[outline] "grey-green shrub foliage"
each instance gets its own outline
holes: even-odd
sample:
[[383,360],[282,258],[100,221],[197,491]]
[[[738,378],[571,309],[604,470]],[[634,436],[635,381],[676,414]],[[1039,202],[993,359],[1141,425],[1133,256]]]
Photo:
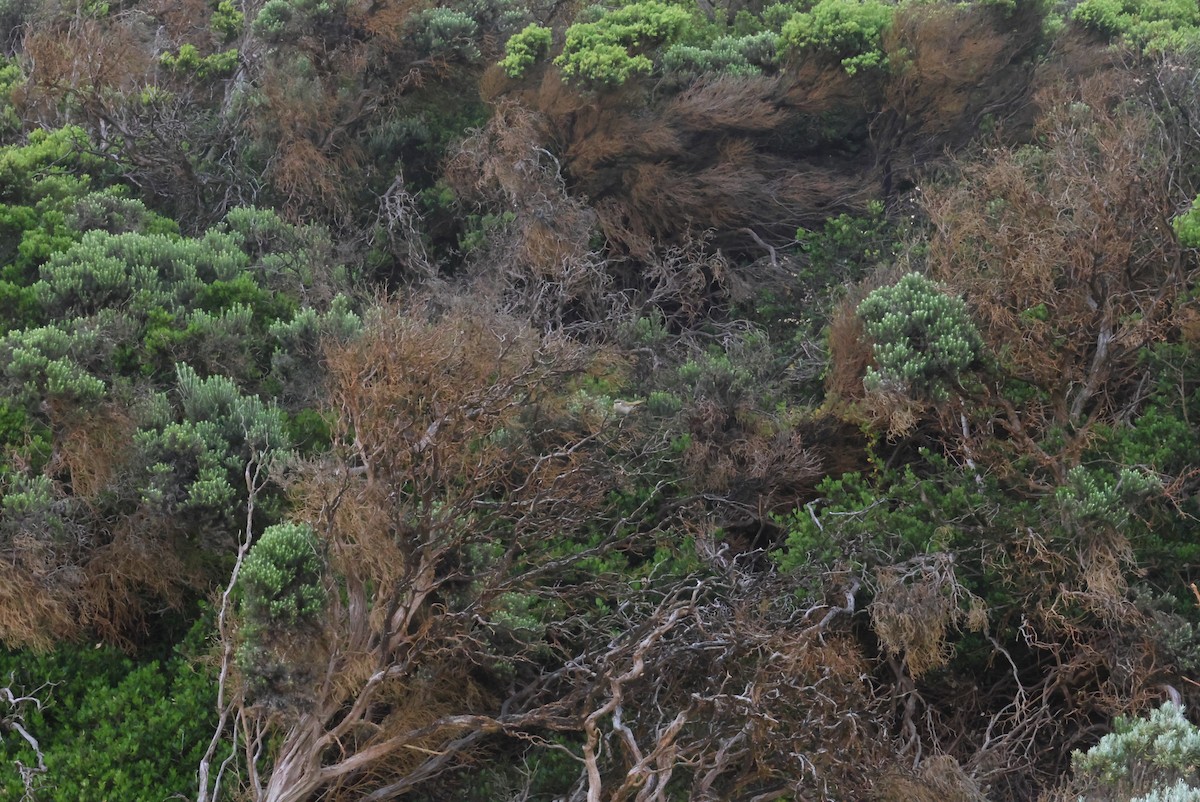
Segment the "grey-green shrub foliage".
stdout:
[[241,611],[248,625],[261,627],[272,626],[293,627],[310,620],[324,608],[325,596],[321,581],[322,565],[315,533],[305,524],[285,523],[269,527],[250,551],[237,581],[241,592]]
[[732,75],[758,75],[765,69],[777,67],[778,34],[770,30],[739,36],[723,36],[706,45],[676,43],[664,51],[662,58],[662,66],[665,71],[697,76],[706,73],[724,73]]
[[[167,233],[112,232],[101,228],[91,230],[39,266],[38,279],[30,288],[48,325],[11,331],[0,340],[0,389],[32,410],[49,396],[77,403],[92,403],[104,397],[120,373],[168,379],[171,363],[186,361],[209,374],[226,374],[240,382],[258,380],[269,366],[273,348],[287,348],[292,337],[271,338],[265,330],[274,322],[286,322],[298,305],[310,308],[296,326],[337,333],[355,325],[348,301],[341,294],[352,283],[347,271],[338,267],[328,232],[318,226],[291,226],[270,211],[247,208],[232,210],[222,224],[198,238],[187,238]],[[75,206],[80,222],[120,230],[137,222],[145,210],[135,201],[92,193]],[[315,367],[315,344],[299,359],[305,366]],[[293,370],[285,380],[312,383],[312,377],[300,377]]]
[[879,288],[868,295],[857,309],[867,333],[874,341],[873,353],[877,366],[868,369],[865,381],[869,388],[890,387],[937,400],[947,397],[949,388],[978,359],[982,346],[982,340],[962,300],[946,294],[932,282],[918,273],[909,273],[893,286]]
[[278,321],[270,326],[269,333],[277,346],[271,358],[271,373],[282,389],[280,403],[311,403],[321,391],[319,384],[312,381],[312,377],[319,374],[322,344],[328,342],[344,342],[357,335],[362,329],[362,319],[351,309],[349,299],[339,294],[332,302],[328,311],[322,313],[310,308],[299,311],[289,321]]
[[288,440],[280,413],[254,396],[243,395],[231,380],[220,375],[202,379],[188,365],[179,365],[177,369],[179,395],[183,414],[181,420],[172,420],[160,404],[151,414],[159,419],[140,429],[134,436],[145,470],[141,492],[144,503],[168,513],[187,513],[213,519],[226,519],[243,494],[241,478],[246,464],[251,459],[262,461],[288,448]]
[[327,601],[323,582],[324,562],[316,533],[305,524],[286,523],[268,527],[249,553],[238,578],[242,622],[237,662],[246,679],[249,690],[259,703],[282,708],[294,705],[312,691],[312,679],[303,667],[294,664],[288,654],[297,648],[304,649],[306,631],[315,623]]
[[1186,719],[1182,708],[1169,701],[1146,718],[1133,720],[1116,719],[1114,731],[1085,753],[1075,751],[1072,763],[1076,775],[1074,785],[1080,794],[1079,799],[1093,802],[1200,802],[1200,729]]
[[119,306],[132,312],[145,314],[156,308],[174,309],[187,306],[205,284],[232,280],[246,269],[250,261],[233,237],[213,231],[200,239],[178,238],[155,234],[109,234],[103,231],[91,231],[75,246],[53,258],[41,268],[41,279],[34,287],[48,315],[56,318],[92,314],[102,309]]
[[95,401],[104,395],[106,384],[85,367],[104,350],[104,345],[96,330],[77,321],[67,321],[53,325],[9,332],[0,342],[0,365],[5,393],[9,399],[29,407],[56,398],[83,403]]
[[1068,519],[1077,525],[1088,523],[1124,531],[1129,521],[1131,510],[1138,502],[1162,490],[1162,484],[1158,477],[1141,469],[1123,467],[1115,476],[1108,472],[1077,466],[1068,471],[1067,484],[1057,489],[1055,497]]
[[260,286],[267,290],[285,294],[303,304],[325,305],[340,293],[347,292],[357,279],[339,260],[329,231],[320,225],[293,225],[284,220],[275,211],[253,207],[239,207],[229,211],[216,230],[229,235],[250,260],[245,271]]

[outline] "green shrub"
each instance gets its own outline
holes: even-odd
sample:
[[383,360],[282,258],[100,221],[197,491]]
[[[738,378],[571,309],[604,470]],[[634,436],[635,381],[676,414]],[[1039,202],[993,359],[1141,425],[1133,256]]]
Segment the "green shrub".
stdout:
[[499,64],[511,78],[519,77],[540,58],[544,56],[550,47],[552,36],[551,29],[532,23],[510,38],[506,45],[506,54]]
[[854,75],[859,69],[886,66],[886,57],[881,48],[883,34],[891,26],[896,6],[879,0],[819,0],[810,10],[795,15],[782,27],[781,40],[784,45],[800,53],[817,53],[837,59],[849,74]]
[[1172,225],[1182,245],[1189,248],[1200,248],[1200,197],[1196,197],[1188,211],[1172,219]]
[[201,239],[178,238],[157,234],[109,234],[103,230],[86,233],[78,244],[47,262],[40,271],[41,280],[34,286],[49,315],[60,317],[92,314],[102,309],[117,307],[144,315],[154,308],[176,309],[190,305],[206,283],[232,280],[245,270],[249,261],[231,236],[211,232]]
[[947,550],[958,546],[959,532],[949,526],[947,522],[971,520],[975,510],[985,508],[996,488],[973,485],[971,480],[939,458],[931,458],[921,474],[911,466],[873,478],[854,473],[823,479],[816,489],[821,497],[811,504],[775,518],[787,534],[784,548],[774,555],[781,568],[790,571],[812,566],[830,566],[841,560],[861,563],[875,560],[902,561],[919,554]]
[[202,56],[194,45],[184,43],[176,54],[165,52],[161,54],[159,61],[163,67],[173,72],[184,74],[192,74],[202,80],[230,75],[236,70],[239,53],[235,48]]
[[1146,52],[1158,52],[1189,49],[1200,43],[1200,8],[1189,0],[1084,0],[1072,10],[1071,18],[1085,27],[1102,35]]
[[478,41],[480,34],[480,26],[474,18],[460,10],[443,7],[438,7],[424,10],[415,15],[410,22],[412,40],[421,54],[427,57],[433,56],[445,59],[458,59],[471,63],[478,61],[481,57]]
[[1200,799],[1200,730],[1184,717],[1182,708],[1169,701],[1146,718],[1134,720],[1117,718],[1113,731],[1085,753],[1076,751],[1072,760],[1075,776],[1074,786],[1090,800],[1112,800],[1122,802],[1144,802],[1174,800],[1193,802]]
[[1056,489],[1056,498],[1066,516],[1075,525],[1087,524],[1104,526],[1120,531],[1125,530],[1130,518],[1130,507],[1137,501],[1161,492],[1163,484],[1157,477],[1143,470],[1125,467],[1115,475],[1107,471],[1089,469],[1082,466],[1076,466],[1068,472],[1066,485]]
[[597,21],[577,23],[567,29],[563,53],[555,60],[567,79],[589,81],[601,84],[620,85],[636,74],[650,74],[654,64],[643,51],[672,41],[691,20],[691,13],[679,6],[652,0],[643,0],[605,12]]
[[978,358],[982,347],[982,340],[962,300],[947,295],[921,274],[909,273],[893,286],[876,289],[860,304],[857,311],[874,343],[873,351],[876,367],[868,369],[865,382],[872,389],[887,387],[937,400],[947,398],[949,389]]
[[138,464],[144,466],[139,482],[142,502],[166,514],[187,514],[190,525],[213,523],[235,524],[235,513],[245,496],[243,472],[249,460],[268,461],[272,454],[287,451],[289,444],[281,413],[256,397],[242,395],[233,381],[223,376],[199,377],[187,364],[177,366],[178,388],[182,409],[182,420],[175,420],[169,407],[157,409],[157,415],[148,415],[133,440],[139,453]]
[[293,3],[288,0],[268,0],[260,9],[252,24],[252,29],[255,34],[270,42],[279,42],[289,34],[299,15]]
[[240,35],[244,26],[244,14],[236,8],[231,0],[220,0],[210,20],[210,26],[222,42],[227,42],[231,41]]
[[[178,655],[161,660],[135,662],[117,650],[86,645],[66,646],[44,656],[25,652],[0,652],[0,684],[36,697],[43,703],[40,709],[30,706],[24,710],[24,726],[37,739],[44,754],[47,772],[35,778],[36,799],[48,802],[104,802],[108,800],[157,800],[194,795],[198,764],[215,729],[215,680],[211,673]],[[13,764],[37,765],[36,758],[24,740],[6,732],[0,742],[0,798],[21,799],[24,789]],[[0,718],[6,710],[0,701]]]
[[4,383],[11,398],[32,409],[48,398],[68,400],[79,403],[94,402],[104,395],[106,384],[88,369],[96,360],[104,358],[103,345],[95,330],[69,323],[10,332],[0,343],[0,363]]
[[758,75],[766,68],[772,68],[776,65],[779,34],[767,31],[741,36],[721,36],[708,45],[675,44],[665,51],[662,59],[663,69],[670,72],[692,75],[708,73],[723,73],[733,75]]
[[317,402],[322,385],[313,379],[322,375],[323,348],[330,342],[345,342],[357,335],[362,329],[362,320],[351,308],[349,300],[344,296],[337,296],[326,313],[320,313],[310,308],[302,310],[289,319],[276,322],[269,327],[269,335],[275,345],[271,358],[271,378],[278,382],[280,403],[293,407]]
[[277,626],[291,629],[311,620],[324,608],[325,594],[321,579],[323,562],[320,556],[318,540],[312,529],[302,524],[286,523],[269,527],[250,551],[238,579],[241,596],[241,612],[252,626]]

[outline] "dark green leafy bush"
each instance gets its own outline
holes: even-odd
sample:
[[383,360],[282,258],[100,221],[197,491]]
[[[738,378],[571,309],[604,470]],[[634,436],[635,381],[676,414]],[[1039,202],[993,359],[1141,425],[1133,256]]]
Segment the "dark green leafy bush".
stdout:
[[[50,654],[36,655],[26,652],[0,652],[0,685],[40,699],[41,709],[26,706],[24,726],[37,738],[45,756],[46,774],[34,776],[37,799],[49,802],[104,802],[108,800],[156,800],[195,793],[196,768],[215,727],[215,685],[213,675],[178,654],[159,660],[135,662],[116,649],[65,645]],[[21,799],[24,790],[14,762],[37,766],[37,759],[23,739],[7,734],[0,741],[0,798]],[[1,717],[6,703],[0,702]]]

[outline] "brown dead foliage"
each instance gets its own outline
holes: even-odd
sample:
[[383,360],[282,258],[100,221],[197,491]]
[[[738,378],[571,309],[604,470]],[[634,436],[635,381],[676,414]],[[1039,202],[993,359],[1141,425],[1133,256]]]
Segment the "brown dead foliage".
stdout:
[[203,0],[153,0],[145,5],[145,10],[164,26],[166,35],[174,42],[190,41],[195,43],[203,49],[203,45],[210,43],[214,35],[209,25],[212,14],[213,6]]
[[[1051,87],[1038,97],[1045,111],[1037,129],[1044,145],[987,150],[979,163],[961,165],[961,180],[927,193],[926,206],[935,228],[928,255],[931,275],[965,295],[999,371],[989,387],[989,396],[1000,409],[994,420],[976,422],[982,430],[1007,430],[1005,442],[993,437],[973,444],[977,451],[1006,442],[1050,471],[1058,482],[1088,441],[1091,424],[1120,416],[1138,382],[1137,355],[1142,348],[1165,337],[1175,324],[1174,299],[1186,281],[1185,261],[1168,222],[1179,200],[1172,188],[1170,146],[1151,114],[1127,100],[1136,94],[1137,77],[1109,71],[1086,79],[1079,88]],[[1039,442],[1050,427],[1072,431],[1060,453],[1045,452]],[[1018,407],[1004,397],[1002,387],[1016,381],[1036,391]],[[1011,464],[1005,456],[997,464]]]
[[831,213],[856,207],[865,199],[870,179],[856,174],[862,165],[816,156],[794,142],[800,119],[812,120],[845,98],[846,76],[809,72],[790,78],[714,78],[650,106],[637,87],[593,95],[568,85],[551,69],[537,87],[498,97],[490,123],[463,142],[443,172],[462,200],[496,213],[512,213],[516,219],[477,262],[480,272],[536,299],[523,307],[535,310],[553,298],[558,320],[573,305],[575,316],[594,319],[612,316],[614,307],[654,308],[686,327],[728,304],[789,279],[778,245],[791,240],[799,223],[815,224]]
[[61,474],[69,484],[74,495],[85,498],[93,497],[112,481],[116,472],[128,457],[135,425],[125,412],[111,404],[91,413],[70,415],[73,419],[65,428],[57,443],[48,471],[52,475]]
[[[721,248],[747,249],[746,227],[775,243],[790,240],[797,226],[816,223],[833,214],[857,208],[879,185],[890,195],[894,184],[912,179],[916,169],[975,138],[984,115],[998,122],[1021,109],[1028,95],[1034,53],[1040,34],[1040,18],[1031,4],[1006,18],[990,9],[937,5],[903,10],[884,45],[898,67],[888,73],[852,78],[839,68],[807,60],[781,75],[751,77],[707,76],[671,95],[632,82],[616,90],[592,93],[567,85],[553,68],[543,71],[537,87],[510,89],[508,95],[539,115],[538,143],[560,156],[569,191],[594,209],[607,240],[618,251],[644,259],[662,243],[673,244],[689,232],[713,231]],[[507,87],[500,83],[488,97]]]
[[47,586],[45,579],[52,566],[46,555],[44,546],[30,539],[16,539],[8,545],[4,559],[0,560],[0,640],[10,647],[23,647],[38,651],[48,651],[64,640],[75,637],[78,633],[77,615],[71,601],[73,587],[57,593],[54,588]]
[[1036,61],[1033,57],[1042,37],[1042,13],[1035,3],[1019,3],[1010,16],[982,5],[921,4],[900,8],[883,44],[896,66],[883,84],[880,111],[871,122],[871,135],[880,159],[885,194],[890,195],[918,177],[918,172],[978,138],[982,122],[1009,136],[1022,136],[1033,119],[1029,102]]
[[[729,525],[747,519],[760,522],[767,520],[767,513],[790,509],[808,494],[825,473],[825,466],[804,428],[762,414],[738,427],[726,427],[723,415],[709,402],[688,409],[687,418],[691,440],[679,463],[693,490],[704,494],[716,507],[729,510]],[[720,424],[713,417],[714,413],[722,418]]]
[[891,757],[889,740],[877,727],[885,704],[864,680],[870,668],[856,642],[843,631],[853,609],[853,589],[833,603],[802,603],[775,578],[756,575],[753,580],[734,562],[727,576],[680,581],[658,601],[631,599],[615,617],[612,629],[621,634],[600,651],[577,658],[576,693],[586,703],[584,769],[576,786],[578,798],[668,800],[667,788],[686,788],[690,799],[768,799],[787,794],[806,799],[869,798],[874,780],[886,772]]
[[137,516],[119,521],[115,526],[89,513],[86,501],[63,496],[53,522],[7,521],[0,551],[0,573],[5,577],[0,598],[0,642],[14,648],[50,649],[61,642],[88,636],[129,648],[134,643],[155,611],[180,605],[185,591],[200,586],[206,579],[185,562],[185,538],[181,532],[171,532],[163,521]]
[[443,74],[443,64],[418,64],[404,35],[406,19],[424,4],[408,0],[355,4],[313,34],[276,48],[260,40],[249,28],[231,45],[240,52],[233,79],[174,73],[160,66],[159,56],[191,43],[205,56],[222,48],[208,25],[212,4],[188,3],[145,2],[100,18],[49,9],[25,37],[24,54],[30,80],[18,93],[27,115],[50,127],[68,122],[86,127],[100,151],[117,154],[129,180],[146,194],[170,200],[182,220],[197,218],[197,230],[221,217],[230,206],[272,200],[292,219],[345,221],[355,213],[350,200],[367,180],[361,134],[380,111],[431,74]]
[[462,142],[445,166],[444,177],[462,197],[511,212],[517,217],[506,236],[486,254],[480,266],[495,278],[498,272],[511,288],[531,282],[554,285],[561,302],[577,299],[599,300],[596,296],[608,282],[590,248],[589,240],[595,226],[595,214],[582,202],[567,193],[559,161],[541,145],[541,120],[537,114],[513,102],[501,102],[486,126]]
[[258,88],[258,102],[246,121],[247,130],[267,153],[264,176],[271,184],[287,216],[294,221],[321,219],[345,223],[354,216],[353,198],[367,180],[368,165],[361,134],[378,113],[433,75],[444,75],[443,64],[416,64],[403,34],[409,17],[424,5],[416,0],[386,0],[369,4],[352,4],[347,13],[312,34],[276,52],[250,40],[246,43],[255,48],[250,63],[258,66],[251,76]]
[[58,642],[91,636],[124,647],[133,647],[156,612],[181,606],[186,595],[201,590],[211,578],[196,559],[195,532],[182,522],[141,507],[131,476],[138,474],[133,445],[134,423],[125,411],[109,403],[87,412],[47,404],[56,435],[50,459],[39,475],[15,458],[12,465],[27,478],[9,478],[5,493],[20,491],[22,481],[39,490],[18,508],[9,508],[0,524],[0,570],[6,578],[0,600],[0,641],[11,647],[50,648]]
[[[988,799],[1028,799],[1058,781],[1080,736],[1098,721],[1131,713],[1158,698],[1167,669],[1161,662],[1146,615],[1129,602],[1123,576],[1133,571],[1126,539],[1118,532],[1082,532],[1074,543],[1029,529],[983,551],[985,571],[996,580],[998,597],[1010,600],[988,611],[984,622],[982,602],[959,587],[954,560],[943,554],[927,555],[876,571],[876,597],[871,604],[872,628],[889,651],[890,685],[896,689],[894,725],[905,741],[904,752],[917,755],[929,748],[955,757],[968,776],[981,787],[989,787]],[[975,636],[957,639],[958,657],[979,661],[971,674],[935,670],[945,663],[953,629],[975,631]]]
[[[857,209],[881,188],[889,198],[914,179],[916,171],[975,138],[984,116],[999,125],[1027,105],[1032,57],[1040,30],[1032,10],[1023,7],[1007,19],[996,11],[936,5],[903,11],[886,45],[898,65],[893,71],[849,77],[844,70],[808,60],[777,76],[705,76],[675,92],[633,81],[619,88],[593,93],[565,83],[553,67],[537,73],[536,83],[516,84],[493,76],[485,93],[494,105],[495,119],[450,160],[445,174],[463,199],[517,214],[512,237],[517,244],[496,254],[491,265],[531,259],[537,274],[553,276],[545,265],[580,264],[578,255],[594,229],[603,234],[606,254],[627,259],[632,276],[618,272],[612,289],[645,289],[639,278],[668,251],[702,240],[737,263],[757,258],[779,266],[775,247],[791,241],[798,226],[816,226],[832,215]],[[723,288],[710,287],[706,304],[727,302]],[[567,271],[576,282],[584,274],[596,288],[596,271]],[[1019,116],[1009,127],[1020,132],[1028,116]],[[563,214],[546,213],[542,204]]]
[[186,590],[200,590],[206,580],[193,565],[187,565],[181,545],[187,540],[182,532],[163,538],[163,522],[135,516],[121,522],[107,542],[91,551],[83,568],[83,583],[80,589],[78,626],[81,632],[95,633],[110,642],[126,645],[157,609],[181,607]]
[[982,789],[967,774],[957,760],[948,755],[937,755],[921,761],[917,771],[904,773],[899,772],[889,773],[879,780],[870,797],[873,802],[985,802],[987,797]]
[[[598,356],[559,336],[539,334],[515,319],[488,311],[479,297],[382,306],[361,338],[328,348],[329,404],[336,417],[334,450],[328,457],[294,467],[295,514],[311,524],[321,538],[331,581],[326,618],[314,631],[276,633],[267,645],[287,672],[255,679],[240,712],[252,723],[248,762],[268,737],[278,744],[271,773],[258,792],[271,799],[304,799],[319,791],[349,798],[387,799],[468,759],[485,735],[546,724],[553,716],[538,708],[550,679],[529,665],[537,650],[517,633],[496,639],[511,594],[571,604],[570,583],[541,588],[541,573],[566,568],[583,557],[556,551],[562,543],[604,531],[605,502],[616,480],[599,459],[617,437],[570,410],[566,382],[589,369]],[[485,680],[499,663],[521,670],[521,681],[497,698]]]
[[983,602],[962,585],[955,573],[952,554],[929,554],[902,564],[882,567],[876,571],[874,598],[869,608],[873,630],[890,653],[903,657],[909,675],[916,679],[930,670],[944,666],[953,654],[948,640],[949,632],[963,624],[969,629],[979,631],[986,627],[987,615]]
[[[27,122],[50,128],[68,124],[81,126],[89,133],[91,146],[121,170],[122,177],[146,196],[170,207],[177,217],[198,229],[220,217],[249,187],[230,188],[233,157],[228,128],[213,124],[210,107],[220,101],[224,86],[218,81],[203,82],[172,75],[160,67],[159,56],[183,45],[196,30],[165,8],[159,8],[168,18],[162,24],[144,8],[125,9],[101,18],[46,8],[37,25],[30,25],[24,40],[23,64],[29,78],[13,93]],[[214,45],[204,31],[193,37],[203,54],[212,52]]]
[[155,63],[145,43],[146,31],[133,20],[123,17],[111,22],[83,17],[39,26],[30,30],[24,43],[24,54],[30,66],[28,83],[20,95],[28,112],[51,126],[57,120],[59,104],[68,99],[81,104],[86,112],[94,112],[113,98],[136,93],[144,84],[146,76]]
[[[797,90],[799,81],[765,78],[715,78],[699,83],[659,105],[642,106],[635,92],[587,96],[565,85],[555,72],[548,72],[539,88],[522,94],[522,102],[539,112],[544,120],[543,138],[561,155],[571,192],[585,198],[597,212],[600,228],[613,247],[643,259],[653,253],[659,243],[676,243],[685,232],[714,230],[723,245],[746,241],[737,230],[749,227],[769,238],[790,237],[796,226],[857,205],[867,184],[844,165],[799,160],[772,143],[798,123],[798,116],[828,111],[839,94],[826,88],[809,95]],[[811,86],[841,84],[836,75],[811,76]],[[798,95],[808,102],[803,109],[794,101]]]

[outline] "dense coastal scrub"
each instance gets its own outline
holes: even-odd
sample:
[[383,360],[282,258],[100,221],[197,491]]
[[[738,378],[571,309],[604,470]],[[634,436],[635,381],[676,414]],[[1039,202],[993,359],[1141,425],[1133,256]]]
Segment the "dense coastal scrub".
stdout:
[[0,11],[0,601],[0,798],[36,800],[906,800],[1184,800],[1200,795],[1193,707],[1200,698],[1200,462],[1200,259],[1200,18],[1193,2],[1093,0],[1062,7],[1037,0],[557,3],[519,0],[291,0],[196,2],[10,0]]

